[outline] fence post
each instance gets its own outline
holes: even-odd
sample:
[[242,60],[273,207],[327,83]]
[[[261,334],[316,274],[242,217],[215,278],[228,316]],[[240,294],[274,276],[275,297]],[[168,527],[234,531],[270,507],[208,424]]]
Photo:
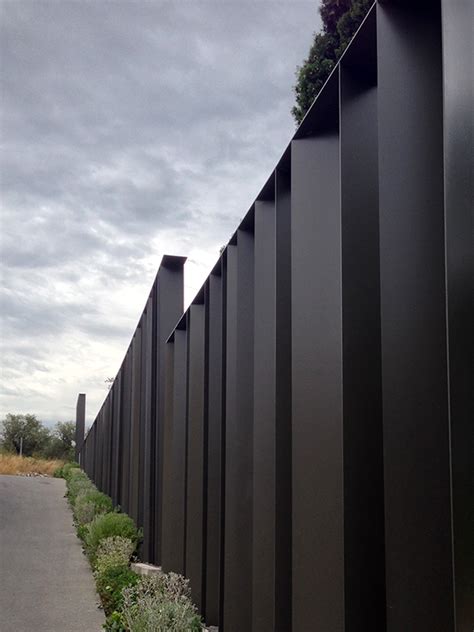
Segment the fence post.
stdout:
[[83,393],[79,393],[76,406],[76,417],[75,440],[75,460],[83,465],[81,461],[81,450],[84,442],[85,422],[85,417],[86,395]]

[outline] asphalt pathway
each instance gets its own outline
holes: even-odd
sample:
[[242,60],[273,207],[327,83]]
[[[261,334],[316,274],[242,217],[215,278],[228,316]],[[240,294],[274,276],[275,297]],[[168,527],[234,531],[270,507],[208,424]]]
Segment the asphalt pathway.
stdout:
[[72,523],[72,515],[65,498],[65,483],[62,479],[9,476],[0,475],[0,632],[99,632],[104,622],[103,612],[97,608],[98,598],[96,594],[91,570],[83,553]]

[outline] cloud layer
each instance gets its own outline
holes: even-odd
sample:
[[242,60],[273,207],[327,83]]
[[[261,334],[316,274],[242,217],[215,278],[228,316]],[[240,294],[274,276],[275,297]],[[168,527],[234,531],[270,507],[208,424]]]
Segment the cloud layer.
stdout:
[[2,2],[1,39],[1,186],[2,324],[2,388],[0,412],[32,412],[48,422],[73,418],[77,392],[88,393],[88,423],[92,421],[106,393],[105,379],[117,372],[163,253],[187,255],[185,296],[188,303],[204,280],[223,245],[249,207],[288,142],[294,128],[290,114],[295,69],[308,52],[312,33],[320,27],[315,0],[238,2],[189,0],[141,2],[40,1]]

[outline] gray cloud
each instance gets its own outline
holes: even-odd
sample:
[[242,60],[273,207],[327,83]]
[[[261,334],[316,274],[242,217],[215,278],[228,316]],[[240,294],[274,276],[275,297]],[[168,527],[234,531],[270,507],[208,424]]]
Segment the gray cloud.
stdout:
[[153,280],[159,260],[165,252],[188,255],[186,290],[188,297],[197,290],[218,253],[260,189],[294,130],[290,113],[295,68],[307,53],[313,31],[318,29],[317,3],[311,0],[229,2],[213,0],[97,1],[3,0],[1,24],[1,115],[2,149],[0,160],[2,291],[2,339],[4,395],[0,401],[1,413],[31,410],[49,419],[70,418],[77,391],[84,390],[89,394],[89,417],[93,417],[106,392],[103,380],[116,372]]

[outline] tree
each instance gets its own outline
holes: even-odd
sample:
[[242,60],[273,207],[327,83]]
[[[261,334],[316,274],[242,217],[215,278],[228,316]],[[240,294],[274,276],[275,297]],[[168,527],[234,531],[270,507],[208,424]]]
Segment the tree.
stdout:
[[50,437],[50,439],[44,449],[44,456],[69,461],[73,460],[75,455],[75,423],[71,421],[65,422],[58,422],[55,427]]
[[49,432],[35,416],[30,414],[25,415],[8,413],[2,423],[0,435],[3,447],[5,450],[19,454],[21,447],[23,455],[30,456],[34,453],[41,453],[51,438]]
[[296,100],[296,104],[292,109],[292,114],[297,124],[301,122],[319,92],[362,21],[374,0],[323,0],[319,10],[323,24],[323,32],[314,34],[314,39],[307,58],[296,72],[297,82],[294,88]]

